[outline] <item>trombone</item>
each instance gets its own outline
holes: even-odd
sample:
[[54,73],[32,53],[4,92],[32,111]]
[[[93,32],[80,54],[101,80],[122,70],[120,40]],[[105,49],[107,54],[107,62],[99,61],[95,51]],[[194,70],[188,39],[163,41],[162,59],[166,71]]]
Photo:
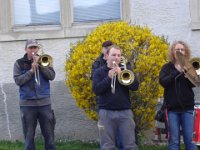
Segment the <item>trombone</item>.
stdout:
[[[39,66],[42,67],[47,67],[52,66],[52,64],[53,60],[51,56],[47,54],[44,54],[43,48],[41,44],[39,46],[40,50],[41,48],[41,53],[43,54],[39,55],[39,58],[37,63],[38,65],[36,66],[35,73],[35,81],[38,86],[40,86],[40,79]],[[36,55],[38,55],[33,52],[32,53],[32,56]]]
[[135,78],[135,77],[132,71],[128,70],[126,66],[127,61],[126,61],[125,57],[121,56],[121,65],[122,65],[124,70],[122,70],[120,74],[118,76],[118,80],[120,84],[124,85],[128,85],[132,84]]
[[184,70],[184,72],[185,76],[189,79],[191,83],[195,85],[197,87],[199,87],[200,85],[200,79],[199,74],[200,76],[199,72],[200,66],[200,58],[194,57],[196,58],[193,58],[190,60],[187,59],[183,54],[178,51],[176,53],[176,57],[179,62],[181,66]]
[[[117,75],[117,73],[116,72],[112,75],[111,84],[111,91],[114,95],[115,91],[115,90],[116,76],[117,76],[118,82],[121,84],[126,86],[132,84],[135,79],[135,77],[132,71],[128,70],[126,66],[126,61],[125,57],[121,56],[121,61],[122,69],[125,69],[123,70]],[[116,67],[117,65],[115,61],[113,61],[113,67]]]
[[198,76],[199,74],[200,76],[200,58],[199,57],[195,57],[191,59],[190,62],[196,71]]
[[[115,71],[112,75],[111,82],[111,91],[114,95],[115,91],[115,86],[117,73]],[[117,67],[117,65],[115,61],[113,61],[113,68]]]

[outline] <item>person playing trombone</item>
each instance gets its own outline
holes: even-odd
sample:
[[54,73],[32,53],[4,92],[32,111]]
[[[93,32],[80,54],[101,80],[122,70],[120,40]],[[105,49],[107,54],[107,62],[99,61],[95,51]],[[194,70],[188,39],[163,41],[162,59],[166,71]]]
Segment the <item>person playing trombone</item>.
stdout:
[[40,45],[35,39],[30,39],[26,41],[25,48],[25,55],[21,58],[17,60],[14,65],[13,73],[13,77],[15,82],[19,87],[19,94],[20,98],[19,102],[23,131],[25,144],[24,145],[24,150],[36,150],[34,141],[35,131],[38,121],[44,138],[45,146],[45,150],[55,150],[54,136],[55,118],[54,113],[51,107],[50,88],[50,83],[49,81],[55,79],[55,72],[52,65],[47,66],[43,67],[38,64],[39,57],[38,53]]
[[[117,144],[115,138],[120,139],[121,148],[124,149],[137,150],[138,148],[135,142],[135,123],[133,119],[133,114],[131,110],[131,104],[129,94],[129,90],[138,90],[139,84],[137,78],[135,77],[133,82],[128,85],[123,85],[117,80],[117,76],[118,76],[124,71],[120,68],[121,58],[121,48],[115,45],[113,45],[108,48],[106,55],[107,64],[99,68],[95,71],[92,79],[93,83],[93,90],[95,94],[99,96],[99,105],[98,103],[99,110],[98,114],[99,118],[98,121],[98,125],[100,140],[100,149],[103,150],[111,149],[115,149]],[[132,72],[130,67],[126,69],[128,69]],[[115,83],[112,86],[112,80]]]
[[[180,127],[182,130],[183,138],[186,150],[196,150],[194,143],[192,141],[193,135],[194,117],[193,112],[194,114],[194,93],[192,89],[195,85],[191,82],[187,76],[188,68],[184,65],[188,64],[182,62],[189,62],[191,55],[191,51],[188,45],[183,41],[174,41],[171,46],[168,53],[169,61],[165,64],[163,66],[160,72],[159,79],[160,84],[164,87],[164,100],[167,106],[167,111],[166,115],[167,119],[168,135],[168,150],[180,150],[180,134],[181,136]],[[179,56],[184,56],[183,58]]]

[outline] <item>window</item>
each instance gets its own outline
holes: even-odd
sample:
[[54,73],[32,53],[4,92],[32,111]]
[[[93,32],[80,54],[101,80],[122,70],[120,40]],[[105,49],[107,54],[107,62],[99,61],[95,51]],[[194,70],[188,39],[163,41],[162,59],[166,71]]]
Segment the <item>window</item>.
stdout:
[[191,19],[191,28],[194,30],[200,29],[200,0],[190,0],[190,5]]
[[23,40],[28,38],[33,37],[37,39],[60,38],[74,38],[84,37],[100,24],[109,21],[122,20],[130,22],[130,0],[0,0],[0,30],[1,36],[0,41],[19,40]]
[[121,19],[121,15],[120,0],[81,0],[73,0],[73,22],[85,22],[96,21],[113,20],[117,20]]
[[19,25],[55,25],[60,24],[60,5],[59,0],[14,0],[14,26]]

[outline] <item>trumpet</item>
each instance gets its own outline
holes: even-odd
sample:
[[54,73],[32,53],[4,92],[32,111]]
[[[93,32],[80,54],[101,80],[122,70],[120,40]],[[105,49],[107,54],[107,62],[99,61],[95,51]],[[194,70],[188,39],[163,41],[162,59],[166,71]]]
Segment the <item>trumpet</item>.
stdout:
[[126,62],[127,64],[125,57],[122,56],[121,59],[121,63],[123,67],[124,71],[123,69],[120,74],[118,76],[118,80],[120,84],[124,85],[128,85],[132,84],[135,78],[135,77],[132,71],[128,70],[126,66]]
[[189,79],[191,83],[197,87],[199,87],[200,85],[200,79],[199,75],[200,75],[198,72],[199,72],[200,64],[200,58],[193,58],[190,60],[187,59],[183,54],[178,51],[176,53],[176,57],[184,71],[185,76]]
[[[39,68],[38,66],[43,67],[47,67],[52,66],[52,64],[53,60],[51,56],[47,54],[44,54],[44,52],[42,46],[43,45],[39,45],[39,47],[41,50],[42,53],[43,54],[39,55],[38,63],[37,61],[38,65],[36,66],[35,75],[35,80],[38,86],[39,84],[40,86],[40,78],[39,75],[40,77]],[[32,56],[37,55],[33,52],[32,52]]]
[[[115,91],[115,86],[117,73],[116,72],[112,74],[111,83],[111,91],[114,95]],[[113,68],[117,67],[116,63],[117,62],[113,61]]]
[[52,57],[50,55],[44,54],[42,55],[40,55],[38,60],[38,64],[43,67],[47,67],[52,65]]
[[39,55],[38,64],[39,66],[43,67],[47,67],[52,66],[53,59],[52,58],[50,55],[44,53],[43,47],[40,43],[39,47],[41,50],[41,55]]
[[[122,69],[125,69],[123,70],[117,75],[117,73],[115,73],[112,75],[111,82],[111,91],[114,95],[115,92],[115,88],[116,78],[117,77],[119,83],[126,86],[132,84],[135,78],[135,77],[132,71],[128,70],[126,66],[126,62],[125,57],[121,56],[121,61]],[[116,67],[117,65],[115,61],[113,61],[113,67]]]
[[196,70],[198,76],[199,74],[200,76],[200,58],[196,57],[195,57],[191,59],[190,58],[190,62],[194,69]]

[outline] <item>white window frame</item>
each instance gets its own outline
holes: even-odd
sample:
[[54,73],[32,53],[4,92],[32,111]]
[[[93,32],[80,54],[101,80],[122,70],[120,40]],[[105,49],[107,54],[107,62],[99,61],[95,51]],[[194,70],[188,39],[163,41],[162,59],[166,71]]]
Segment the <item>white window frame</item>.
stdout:
[[[40,39],[57,38],[65,38],[84,37],[100,24],[101,24],[106,21],[91,22],[89,23],[73,23],[73,11],[72,0],[60,0],[60,5],[61,21],[60,19],[61,24],[59,25],[49,25],[27,26],[16,26],[14,25],[13,4],[13,0],[0,0],[0,42],[1,41],[23,40],[30,38]],[[121,20],[125,21],[130,22],[130,0],[121,0],[122,19]]]
[[196,30],[200,29],[200,0],[190,0],[190,6],[191,20],[191,28],[192,30]]

